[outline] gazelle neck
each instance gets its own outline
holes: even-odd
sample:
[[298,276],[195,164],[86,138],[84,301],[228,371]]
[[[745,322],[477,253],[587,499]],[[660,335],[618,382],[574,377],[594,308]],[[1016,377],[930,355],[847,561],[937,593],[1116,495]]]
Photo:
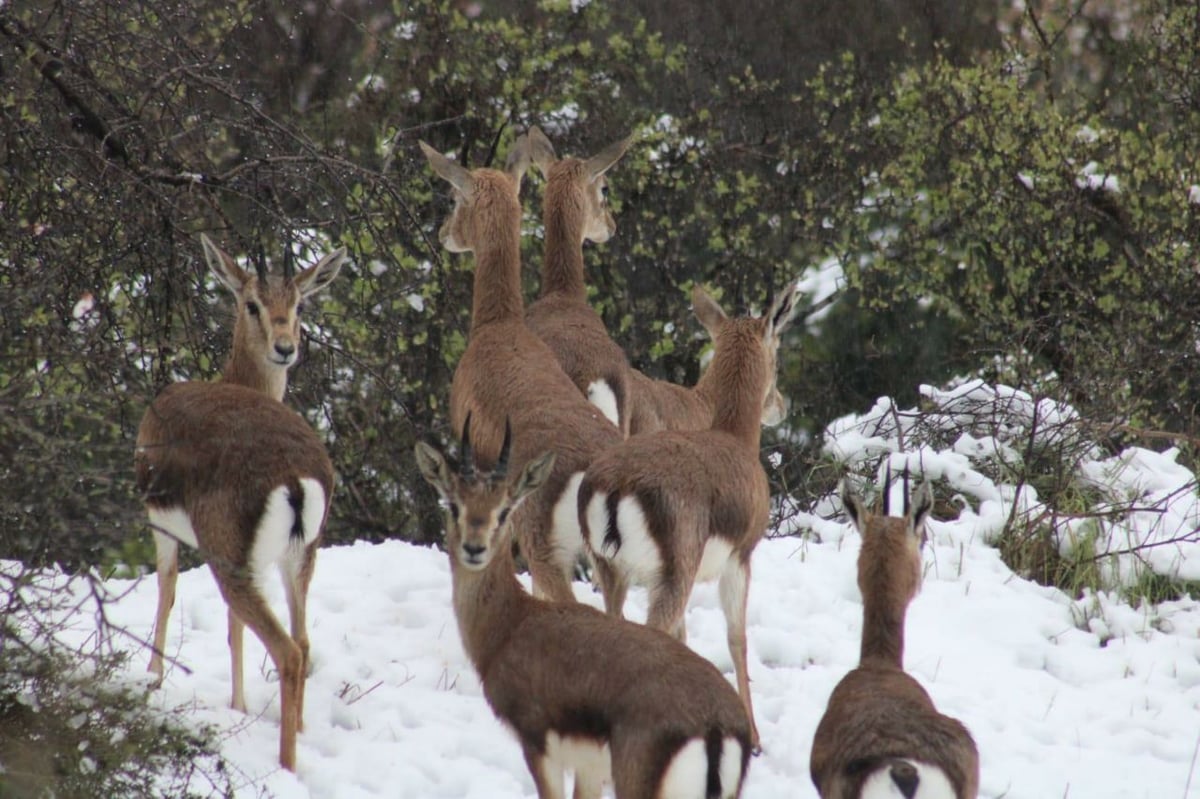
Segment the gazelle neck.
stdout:
[[730,335],[736,340],[721,342],[711,364],[702,379],[703,389],[713,406],[713,420],[712,429],[727,432],[757,450],[761,441],[762,407],[769,377],[765,372],[759,352],[760,342],[748,340],[752,335],[743,329]]
[[485,324],[500,321],[523,320],[523,303],[520,279],[519,223],[517,229],[497,231],[490,237],[485,245],[475,251],[475,274],[473,288],[472,331]]
[[583,209],[578,203],[568,204],[569,192],[553,191],[553,186],[548,186],[546,193],[546,206],[544,214],[545,240],[540,298],[554,293],[585,302],[587,298],[584,277],[584,263],[582,249],[584,225],[582,215]]
[[897,607],[897,603],[888,600],[886,596],[877,597],[873,593],[864,596],[864,614],[860,653],[860,666],[870,661],[903,669],[903,660],[905,621],[907,607],[905,603]]
[[265,394],[279,401],[283,401],[288,381],[288,370],[284,367],[264,364],[261,358],[252,355],[247,347],[238,340],[239,334],[235,331],[234,345],[221,377],[222,382],[245,386]]
[[515,576],[515,566],[511,553],[511,542],[505,540],[487,567],[480,571],[471,571],[462,566],[452,552],[451,559],[453,606],[464,648],[481,676],[485,673],[495,654],[503,645],[519,619],[528,610],[528,604],[536,601],[526,593]]

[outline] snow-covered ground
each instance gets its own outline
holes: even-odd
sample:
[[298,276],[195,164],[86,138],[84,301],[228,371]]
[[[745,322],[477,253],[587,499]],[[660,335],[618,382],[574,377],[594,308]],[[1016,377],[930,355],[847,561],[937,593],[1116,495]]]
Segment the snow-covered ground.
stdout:
[[[1013,575],[989,541],[1014,502],[1036,509],[1038,498],[992,484],[975,466],[1003,448],[1003,440],[961,439],[950,449],[896,452],[895,433],[882,419],[903,415],[869,413],[830,425],[828,443],[851,462],[868,452],[891,452],[892,463],[918,465],[937,481],[940,496],[967,489],[959,519],[931,522],[924,587],[910,609],[905,661],[944,712],[962,719],[978,741],[982,764],[982,796],[1011,799],[1200,798],[1196,753],[1200,738],[1200,602],[1187,600],[1134,608],[1105,593],[1078,600]],[[247,695],[251,717],[229,710],[229,671],[224,606],[205,568],[182,574],[167,649],[176,662],[152,702],[221,729],[223,752],[236,771],[240,796],[332,799],[472,797],[492,799],[535,796],[517,745],[491,714],[460,644],[451,609],[449,563],[441,552],[395,543],[328,548],[320,553],[308,608],[314,666],[306,694],[306,729],[299,739],[297,775],[277,768],[279,691],[260,643],[248,634]],[[833,686],[857,661],[862,606],[854,577],[859,538],[826,501],[817,514],[798,517],[812,534],[764,541],[756,551],[749,612],[750,670],[765,754],[753,761],[745,794],[748,799],[816,797],[807,769],[812,736]],[[698,587],[687,615],[690,645],[733,678],[715,586]],[[154,614],[155,582],[111,580],[110,621],[148,639]],[[1137,464],[1147,498],[1157,490],[1190,500],[1175,524],[1193,524],[1196,486],[1181,482],[1174,462],[1135,450],[1121,462]],[[946,394],[925,392],[934,403],[989,396],[977,385]],[[633,618],[645,617],[645,593],[634,591],[626,610]],[[137,652],[127,678],[141,681],[147,654]],[[599,596],[579,582],[576,596],[599,607]],[[1100,481],[1112,470],[1084,465],[1089,479]],[[271,582],[272,599],[282,615],[282,591]],[[1187,564],[1190,550],[1176,548],[1175,565]],[[79,619],[79,636],[91,633],[90,620]]]

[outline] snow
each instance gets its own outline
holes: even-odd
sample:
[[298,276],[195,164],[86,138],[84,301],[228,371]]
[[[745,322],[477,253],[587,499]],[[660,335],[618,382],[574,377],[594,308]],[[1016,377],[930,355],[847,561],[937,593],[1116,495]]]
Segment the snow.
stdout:
[[[1200,602],[1189,599],[1134,607],[1114,593],[1088,593],[1079,599],[1020,578],[1004,564],[992,542],[1013,509],[1037,511],[1037,492],[996,482],[988,475],[987,462],[1015,457],[1014,437],[1028,435],[1032,419],[1054,419],[1066,436],[1073,410],[1014,390],[972,382],[946,390],[923,387],[925,419],[884,399],[868,411],[833,422],[824,439],[830,456],[873,472],[882,454],[895,472],[906,465],[935,480],[940,496],[957,493],[958,519],[930,522],[923,589],[909,609],[905,667],[929,690],[940,710],[964,721],[978,742],[982,767],[981,796],[1007,799],[1200,797],[1200,778],[1193,763],[1200,733]],[[228,709],[230,688],[224,605],[206,568],[182,573],[169,631],[167,678],[150,702],[164,709],[183,708],[196,723],[216,725],[241,796],[334,799],[473,797],[499,799],[535,796],[519,747],[488,710],[476,676],[462,649],[451,608],[448,559],[436,550],[389,542],[325,548],[319,555],[308,608],[313,661],[295,775],[278,769],[279,696],[263,647],[252,635],[246,636],[248,717]],[[750,674],[765,753],[753,761],[744,796],[753,799],[816,797],[807,769],[813,732],[835,683],[857,662],[862,607],[855,576],[859,540],[834,497],[821,497],[773,533],[807,532],[764,540],[754,554],[749,609]],[[1137,506],[1111,526],[1113,535],[1176,537],[1197,528],[1195,477],[1176,461],[1176,453],[1131,449],[1117,456],[1086,458],[1080,471],[1109,497],[1137,497]],[[133,639],[151,636],[156,590],[154,579],[108,581],[110,622],[132,634],[114,641],[133,652],[126,679],[140,683],[148,656]],[[716,585],[698,586],[687,615],[688,644],[733,679]],[[1158,567],[1191,576],[1200,568],[1200,555],[1179,543]],[[646,592],[633,590],[625,612],[638,621],[646,615]],[[600,608],[600,596],[584,583],[575,583],[576,597]],[[277,613],[284,614],[282,589],[272,581],[267,590]],[[72,633],[82,639],[93,633],[91,617],[80,616]],[[1137,511],[1163,499],[1166,512]],[[988,432],[981,428],[984,416],[999,419]],[[928,430],[944,433],[943,445]]]

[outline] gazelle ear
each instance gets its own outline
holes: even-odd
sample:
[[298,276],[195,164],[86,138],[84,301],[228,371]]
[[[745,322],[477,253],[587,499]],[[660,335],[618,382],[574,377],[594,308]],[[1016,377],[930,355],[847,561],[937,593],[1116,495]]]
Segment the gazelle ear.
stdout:
[[798,283],[793,280],[783,289],[775,300],[768,314],[769,322],[768,334],[777,338],[790,325],[796,313],[797,308],[796,299],[798,292]]
[[552,144],[538,126],[533,126],[528,130],[529,151],[532,161],[544,177],[548,177],[550,167],[558,160]]
[[202,233],[200,237],[207,264],[210,270],[226,288],[235,293],[240,292],[243,286],[251,280],[250,274],[238,266],[232,257],[219,248],[207,235]]
[[417,442],[414,452],[419,470],[426,481],[430,483],[444,499],[448,498],[452,483],[452,477],[450,468],[443,454],[430,445],[424,442]]
[[457,163],[452,161],[423,141],[419,141],[419,145],[429,164],[438,175],[450,183],[455,189],[464,194],[469,193],[473,185],[473,180],[468,169]]
[[909,524],[911,533],[923,542],[926,537],[925,524],[933,507],[933,495],[930,482],[926,479],[913,494],[911,508],[909,514]]
[[541,486],[549,477],[552,473],[556,457],[555,452],[546,452],[526,465],[511,492],[511,500],[513,507],[520,503],[523,499]]
[[697,283],[692,289],[692,300],[694,313],[709,333],[711,337],[715,339],[717,331],[721,323],[728,318],[717,302]]
[[517,139],[507,157],[504,170],[516,183],[519,195],[521,182],[532,161],[530,140],[528,135],[522,134]]
[[591,181],[603,174],[615,164],[625,153],[633,141],[634,135],[630,134],[625,138],[615,142],[586,161],[586,168]]
[[839,493],[847,515],[861,536],[865,533],[868,512],[860,497],[851,487],[848,481],[844,477],[840,484]]
[[343,247],[326,255],[316,263],[298,274],[296,278],[296,284],[302,297],[308,297],[322,290],[332,282],[347,259],[347,250]]

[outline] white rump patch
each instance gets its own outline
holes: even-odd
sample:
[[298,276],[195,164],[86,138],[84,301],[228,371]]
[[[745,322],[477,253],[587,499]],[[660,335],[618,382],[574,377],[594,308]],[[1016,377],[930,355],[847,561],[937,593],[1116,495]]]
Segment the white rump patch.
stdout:
[[587,400],[599,409],[602,414],[616,426],[620,428],[620,423],[617,399],[613,390],[606,380],[598,379],[589,384],[587,391]]
[[664,774],[658,799],[692,799],[705,796],[707,784],[708,764],[704,741],[700,739],[691,739],[675,755]]
[[[918,770],[918,783],[914,799],[956,799],[956,795],[951,783],[945,773],[937,766],[911,759],[906,760]],[[890,764],[871,774],[862,785],[861,799],[903,799],[903,794],[892,778]]]
[[189,516],[182,507],[177,506],[164,508],[149,506],[148,511],[149,522],[154,529],[157,551],[163,551],[171,547],[177,548],[179,541],[193,548],[198,548],[198,541]]
[[723,742],[718,772],[721,783],[722,799],[731,799],[736,796],[742,775],[742,763],[743,755],[742,744],[736,738],[726,737]]
[[696,578],[697,582],[706,582],[716,579],[724,570],[732,552],[732,545],[724,538],[713,536],[706,541]]
[[268,495],[264,511],[258,525],[250,555],[250,569],[255,578],[261,578],[268,566],[280,562],[287,556],[298,557],[301,550],[316,539],[324,519],[325,507],[325,494],[321,483],[311,478],[299,478],[303,492],[303,499],[300,511],[300,521],[303,533],[303,546],[294,546],[292,531],[297,521],[289,500],[288,488],[280,485]]
[[612,766],[611,751],[608,743],[585,737],[560,736],[553,732],[548,732],[546,739],[546,748],[545,757],[551,773],[567,771],[574,771],[576,782],[580,781],[581,776],[593,784],[612,782]]
[[554,507],[552,517],[554,543],[559,565],[567,575],[573,575],[576,563],[585,550],[577,509],[579,487],[584,475],[583,471],[571,475]]
[[[617,529],[620,535],[621,545],[615,556],[608,552],[604,553],[632,585],[649,586],[657,583],[661,575],[662,559],[658,544],[651,535],[645,515],[638,500],[631,496],[621,497],[617,505]],[[599,536],[603,539],[604,529]]]

